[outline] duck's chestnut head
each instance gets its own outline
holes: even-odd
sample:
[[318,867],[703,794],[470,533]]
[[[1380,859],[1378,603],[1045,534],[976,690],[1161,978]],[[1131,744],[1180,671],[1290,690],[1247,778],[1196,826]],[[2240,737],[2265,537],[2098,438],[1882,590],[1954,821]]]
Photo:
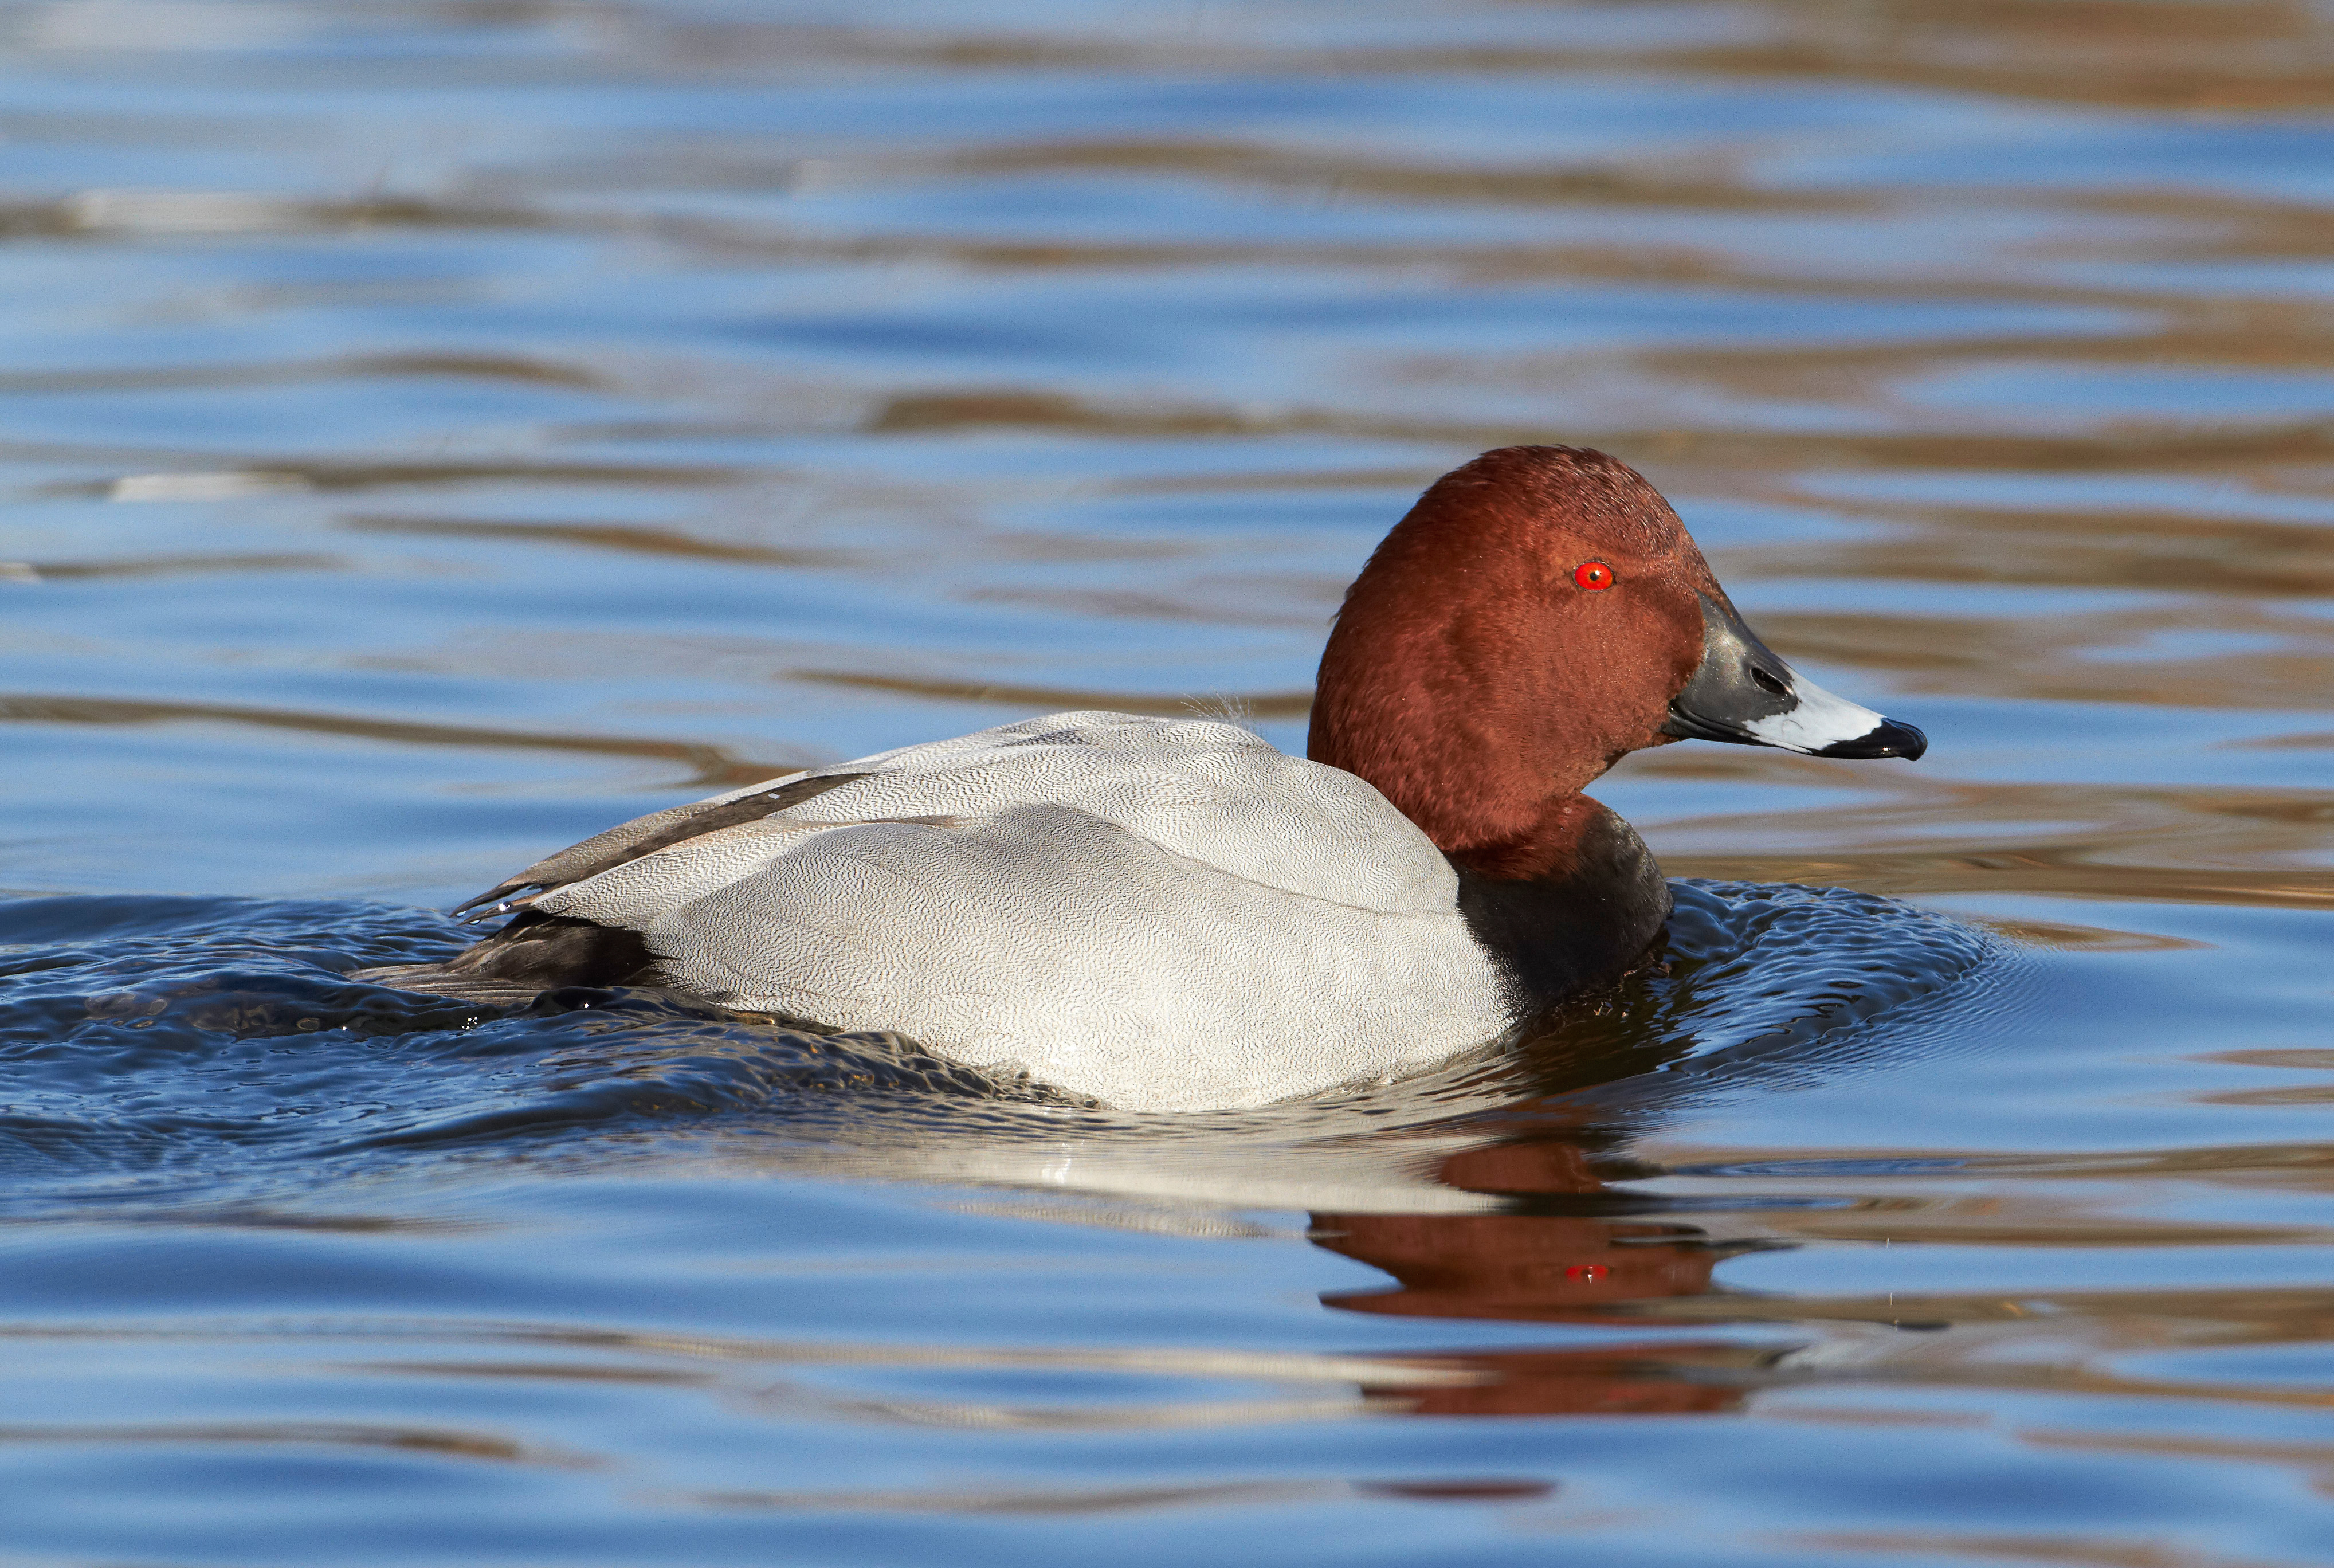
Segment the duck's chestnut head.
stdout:
[[1559,838],[1583,788],[1628,751],[1686,738],[1728,740],[1839,757],[1917,757],[1926,745],[1919,731],[1822,692],[1766,647],[1740,618],[1673,510],[1635,469],[1600,451],[1534,445],[1491,450],[1437,480],[1379,547],[1348,592],[1322,661],[1307,754],[1367,779],[1451,855],[1530,875],[1534,843]]

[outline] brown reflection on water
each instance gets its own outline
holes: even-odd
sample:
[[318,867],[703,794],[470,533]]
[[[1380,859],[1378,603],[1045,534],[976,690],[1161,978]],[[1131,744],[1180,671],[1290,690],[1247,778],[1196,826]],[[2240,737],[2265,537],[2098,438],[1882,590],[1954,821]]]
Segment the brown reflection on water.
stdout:
[[732,788],[781,776],[815,764],[808,760],[792,764],[747,760],[710,744],[641,738],[578,736],[220,704],[144,702],[31,694],[0,694],[0,721],[110,725],[188,722],[224,723],[415,745],[537,750],[668,760],[684,765],[688,786]]
[[[2126,1182],[2158,1180],[2306,1192],[2334,1191],[2334,1144],[2264,1141],[2233,1145],[2061,1152],[1844,1147],[1817,1150],[1720,1149],[1649,1146],[1674,1176],[1690,1179],[1716,1170],[1731,1175],[1754,1166],[1762,1181],[1785,1182],[1796,1192],[1867,1191],[1876,1177],[1862,1168],[1912,1162],[1923,1174],[1890,1182],[1899,1193],[1947,1169],[1956,1180]],[[2257,1066],[2316,1067],[2320,1051],[2207,1052],[2197,1060]],[[1860,1168],[1852,1184],[1843,1188],[1831,1175],[1844,1161]]]
[[[1308,1234],[1316,1244],[1392,1275],[1395,1287],[1325,1293],[1322,1303],[1336,1310],[1389,1316],[1530,1322],[1611,1323],[1633,1303],[1713,1292],[1712,1270],[1728,1253],[1693,1227],[1552,1214],[1430,1215],[1315,1213]],[[1475,1374],[1474,1379],[1411,1391],[1408,1409],[1419,1416],[1721,1413],[1740,1408],[1760,1351],[1735,1343],[1668,1341],[1496,1351],[1461,1351],[1429,1358],[1430,1361]],[[1487,1194],[1587,1198],[1610,1193],[1579,1146],[1557,1138],[1534,1138],[1465,1149],[1443,1159],[1440,1178],[1453,1187]]]
[[[1019,605],[1085,616],[1252,626],[1277,625],[1315,630],[1338,601],[1344,586],[1341,582],[1326,596],[1326,605],[1305,605],[1288,584],[1245,578],[1204,577],[1189,580],[1173,592],[1136,589],[1054,589],[1025,587],[976,588],[963,596],[975,602]],[[1270,702],[1300,705],[1282,708],[1282,716],[1297,717],[1309,711],[1310,692],[1275,693]]]
[[[2049,1248],[2329,1242],[2334,1236],[2299,1227],[2161,1224],[2068,1205],[2034,1223],[2049,1206],[2030,1193],[1944,1200],[1875,1195],[1866,1177],[1861,1189],[1837,1180],[1795,1183],[1797,1204],[1776,1208],[1748,1194],[1725,1205],[1722,1221],[1685,1223],[1658,1214],[1611,1219],[1563,1212],[1451,1215],[1315,1214],[1315,1244],[1387,1273],[1392,1287],[1329,1292],[1322,1302],[1335,1310],[1406,1317],[1650,1328],[1706,1324],[1822,1327],[1826,1337],[1797,1347],[1683,1337],[1524,1350],[1451,1350],[1422,1360],[1472,1378],[1405,1391],[1407,1410],[1433,1415],[1719,1413],[1739,1409],[1757,1393],[1818,1383],[1876,1383],[2334,1409],[2334,1387],[2146,1376],[2117,1370],[2116,1358],[2175,1350],[2334,1343],[2334,1292],[2306,1288],[1889,1293],[1884,1296],[1755,1295],[1727,1290],[1712,1279],[1718,1263],[1746,1249],[1818,1244],[1902,1242]],[[1541,1204],[1625,1195],[1595,1178],[1583,1151],[1558,1140],[1527,1139],[1453,1156],[1444,1173]],[[2001,1174],[2002,1158],[1971,1157],[1971,1176]],[[1895,1154],[1895,1159],[1952,1164],[1949,1157]],[[1831,1207],[1806,1200],[1834,1194]]]
[[1670,876],[1845,886],[1895,895],[2031,893],[2091,900],[2204,903],[2314,909],[2334,904],[2334,790],[2264,788],[2158,788],[2096,783],[1995,783],[1951,779],[1924,769],[1872,768],[1853,770],[1772,752],[1675,747],[1632,760],[1632,775],[1680,779],[1751,780],[1865,792],[1880,798],[1796,810],[1728,812],[1639,823]]
[[317,361],[113,367],[58,367],[32,371],[0,372],[0,396],[201,389],[271,385],[353,378],[437,377],[590,389],[606,384],[602,374],[584,367],[516,355],[435,353],[347,354]]
[[[0,440],[0,461],[109,469],[112,478],[51,483],[34,493],[109,499],[220,499],[279,490],[353,491],[416,486],[447,487],[515,482],[657,489],[706,488],[735,484],[748,476],[727,466],[563,460],[342,459],[285,454],[195,452],[171,447]],[[126,481],[156,480],[151,494],[123,493]],[[172,479],[182,487],[174,492],[167,482]]]
[[1701,70],[1752,75],[1824,76],[2068,102],[2185,109],[2300,109],[2334,100],[2324,34],[2305,5],[2277,1],[2231,5],[2094,0],[2067,5],[2041,0],[1897,0],[1870,7],[1837,1],[1774,0],[1742,10],[1768,23],[1766,38],[1746,44],[1681,49],[1669,57]]
[[[2334,621],[2227,602],[2193,601],[2177,606],[2043,615],[1984,617],[1924,615],[1765,615],[1759,626],[1781,652],[1805,659],[1842,660],[1899,672],[1907,689],[2040,701],[2114,702],[2186,707],[2325,710],[2334,705],[2327,673],[2334,665]],[[2146,656],[2149,643],[2161,639],[2176,646],[2193,638],[2203,649]],[[2213,651],[2214,643],[2256,645],[2249,651]]]
[[0,562],[0,581],[38,582],[117,578],[178,576],[211,574],[240,575],[283,572],[322,573],[348,568],[345,558],[323,555],[283,553],[270,555],[246,554],[146,556],[100,561],[54,561]]
[[[1947,583],[1996,583],[2309,599],[2334,593],[2334,531],[2318,524],[2132,509],[2056,512],[2018,508],[1920,507],[1866,500],[1851,507],[1800,496],[1793,503],[1860,520],[1905,525],[1894,537],[1734,549],[1722,553],[1721,567],[1730,578],[1856,578]],[[2206,626],[2184,611],[2173,624]],[[2306,624],[2286,622],[2279,630],[2303,634]],[[2321,622],[2317,653],[2324,657]]]
[[[1602,1315],[1615,1302],[1708,1292],[1718,1252],[1691,1244],[1696,1234],[1675,1226],[1626,1224],[1561,1215],[1496,1214],[1446,1215],[1385,1214],[1315,1214],[1308,1234],[1316,1244],[1383,1270],[1401,1283],[1395,1292],[1341,1292],[1324,1300],[1341,1309],[1406,1316],[1566,1321]],[[1556,1137],[1501,1141],[1444,1157],[1438,1179],[1459,1191],[1584,1198],[1610,1193],[1581,1147]]]
[[1006,174],[1044,170],[1100,170],[1124,174],[1158,173],[1258,185],[1290,193],[1327,190],[1412,201],[1543,207],[1582,204],[1812,212],[1863,209],[1875,205],[1874,198],[1854,193],[1791,191],[1755,189],[1732,177],[1722,163],[1553,168],[1507,169],[1324,153],[1220,141],[1180,140],[1172,142],[1062,142],[955,154],[939,167],[953,174]]
[[450,1458],[566,1468],[589,1468],[598,1463],[592,1456],[555,1447],[519,1443],[491,1435],[451,1429],[312,1421],[257,1421],[244,1423],[180,1423],[163,1425],[0,1425],[0,1443],[43,1447],[75,1445],[174,1446],[188,1445],[323,1447],[390,1449]]
[[[675,1499],[701,1507],[790,1512],[862,1512],[1058,1517],[1136,1514],[1177,1507],[1249,1507],[1340,1502],[1351,1499],[1355,1489],[1345,1482],[1323,1481],[1135,1487],[1093,1487],[1042,1490],[1024,1488],[825,1491],[771,1490],[690,1493]],[[1538,1487],[1523,1494],[1530,1496],[1548,1488]]]
[[2112,1356],[2242,1346],[2314,1346],[2334,1341],[2334,1291],[2272,1289],[2202,1291],[2039,1292],[2011,1294],[1899,1292],[1885,1296],[1735,1297],[1649,1303],[1636,1309],[1644,1319],[1673,1323],[1708,1321],[1869,1325],[1919,1332],[1870,1342],[1866,1355],[1837,1354],[1800,1370],[1783,1357],[1769,1376],[1773,1383],[1837,1379],[2058,1391],[2146,1399],[2199,1399],[2242,1405],[2334,1408],[2334,1389],[2267,1380],[2150,1378],[2120,1374],[2099,1364]]
[[[1100,709],[1173,717],[1187,717],[1208,709],[1210,700],[1186,695],[1159,695],[959,681],[833,670],[797,670],[789,672],[790,678],[826,685],[896,692],[955,701],[999,704],[1039,712]],[[1239,693],[1228,699],[1238,711],[1258,718],[1297,718],[1310,711],[1310,692]]]
[[2133,421],[2062,434],[1992,431],[1865,431],[1626,424],[1540,418],[1443,419],[1321,408],[1252,409],[1132,400],[1108,401],[1007,386],[895,395],[874,405],[863,428],[876,434],[1013,429],[1151,439],[1196,435],[1325,434],[1474,450],[1555,439],[1620,452],[1656,474],[1690,463],[1732,470],[1788,472],[1826,469],[2053,473],[2242,471],[2268,464],[2323,464],[2334,460],[2334,425],[2312,420],[2203,425],[2193,421]]
[[863,555],[838,550],[776,547],[705,537],[678,529],[632,525],[378,516],[345,518],[340,526],[355,532],[394,536],[550,543],[612,552],[797,568],[830,567],[864,561]]
[[1804,1532],[1781,1537],[1781,1544],[1812,1552],[1896,1555],[1924,1561],[1955,1557],[1979,1563],[2040,1563],[2072,1568],[2289,1568],[2294,1559],[2239,1558],[2213,1550],[2193,1551],[2151,1539],[2102,1539],[2094,1535],[1908,1532]]
[[0,201],[0,240],[57,237],[119,238],[125,236],[293,233],[321,230],[413,227],[464,229],[526,228],[546,226],[545,218],[523,208],[448,203],[420,198],[380,198],[355,200],[306,198],[253,193],[188,190],[92,189],[55,201]]
[[1487,39],[1358,44],[1299,25],[1283,34],[1266,18],[1218,25],[1051,30],[940,21],[879,28],[746,16],[716,18],[612,8],[604,23],[643,63],[683,73],[780,65],[795,71],[846,65],[938,68],[959,72],[1071,69],[1127,74],[1269,71],[1276,75],[1452,73],[1484,74],[1671,70],[1757,78],[1836,79],[2071,103],[2192,110],[2298,111],[2334,102],[2334,56],[2309,6],[2288,0],[2245,0],[2231,5],[2133,0],[1989,0],[1960,5],[1946,0],[1769,0],[1712,8],[1731,25],[1647,35],[1599,16],[1599,8],[1567,8],[1576,25]]

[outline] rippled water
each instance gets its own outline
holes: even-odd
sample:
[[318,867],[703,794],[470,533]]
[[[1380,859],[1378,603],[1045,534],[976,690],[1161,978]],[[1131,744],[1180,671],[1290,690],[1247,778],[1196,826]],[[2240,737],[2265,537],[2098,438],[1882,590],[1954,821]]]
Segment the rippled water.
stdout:
[[[1458,1562],[2261,1568],[2332,1557],[2334,964],[2334,10],[2284,0],[1608,5],[281,4],[66,0],[0,8],[0,1560],[28,1564]],[[1486,446],[1536,439],[1607,447],[1672,496],[1754,624],[1826,684],[1930,730],[1923,763],[1844,764],[1699,745],[1636,757],[1600,787],[1682,880],[1666,969],[1584,1002],[1539,1041],[1346,1097],[1239,1115],[1141,1118],[988,1083],[883,1037],[823,1038],[632,993],[567,991],[509,1016],[349,982],[348,969],[450,951],[445,905],[620,818],[815,762],[1075,705],[1162,712],[1230,696],[1297,749],[1326,618],[1367,549],[1432,476]]]

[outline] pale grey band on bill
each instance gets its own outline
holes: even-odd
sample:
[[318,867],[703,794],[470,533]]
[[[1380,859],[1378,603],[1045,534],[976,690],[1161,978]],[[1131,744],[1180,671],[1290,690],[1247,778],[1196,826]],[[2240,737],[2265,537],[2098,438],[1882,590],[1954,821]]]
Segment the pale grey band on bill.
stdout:
[[1704,626],[1703,658],[1687,684],[1673,698],[1664,732],[1680,737],[1765,746],[1831,758],[1918,758],[1926,749],[1925,736],[1918,730],[1834,695],[1805,678],[1760,640],[1731,606],[1702,595],[1701,600]]

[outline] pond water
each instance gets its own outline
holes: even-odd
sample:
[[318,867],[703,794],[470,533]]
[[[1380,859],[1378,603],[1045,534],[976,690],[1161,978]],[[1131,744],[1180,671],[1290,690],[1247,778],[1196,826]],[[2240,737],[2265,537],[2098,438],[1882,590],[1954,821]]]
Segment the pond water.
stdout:
[[[716,0],[55,1],[0,11],[0,1563],[49,1565],[1414,1563],[2257,1568],[2334,1559],[2334,10],[2299,0],[1714,0],[1708,4],[722,4]],[[1314,661],[1344,583],[1426,481],[1481,449],[1523,440],[1595,444],[1636,463],[1678,506],[1753,624],[1824,684],[1930,731],[1918,765],[1687,745],[1634,757],[1599,787],[1681,880],[1670,960],[1525,1048],[1374,1090],[1238,1115],[1137,1118],[1014,1093],[879,1040],[828,1040],[637,993],[562,994],[506,1017],[348,982],[349,968],[450,952],[449,905],[612,821],[796,768],[1073,706],[1165,713],[1225,697],[1299,750]]]

